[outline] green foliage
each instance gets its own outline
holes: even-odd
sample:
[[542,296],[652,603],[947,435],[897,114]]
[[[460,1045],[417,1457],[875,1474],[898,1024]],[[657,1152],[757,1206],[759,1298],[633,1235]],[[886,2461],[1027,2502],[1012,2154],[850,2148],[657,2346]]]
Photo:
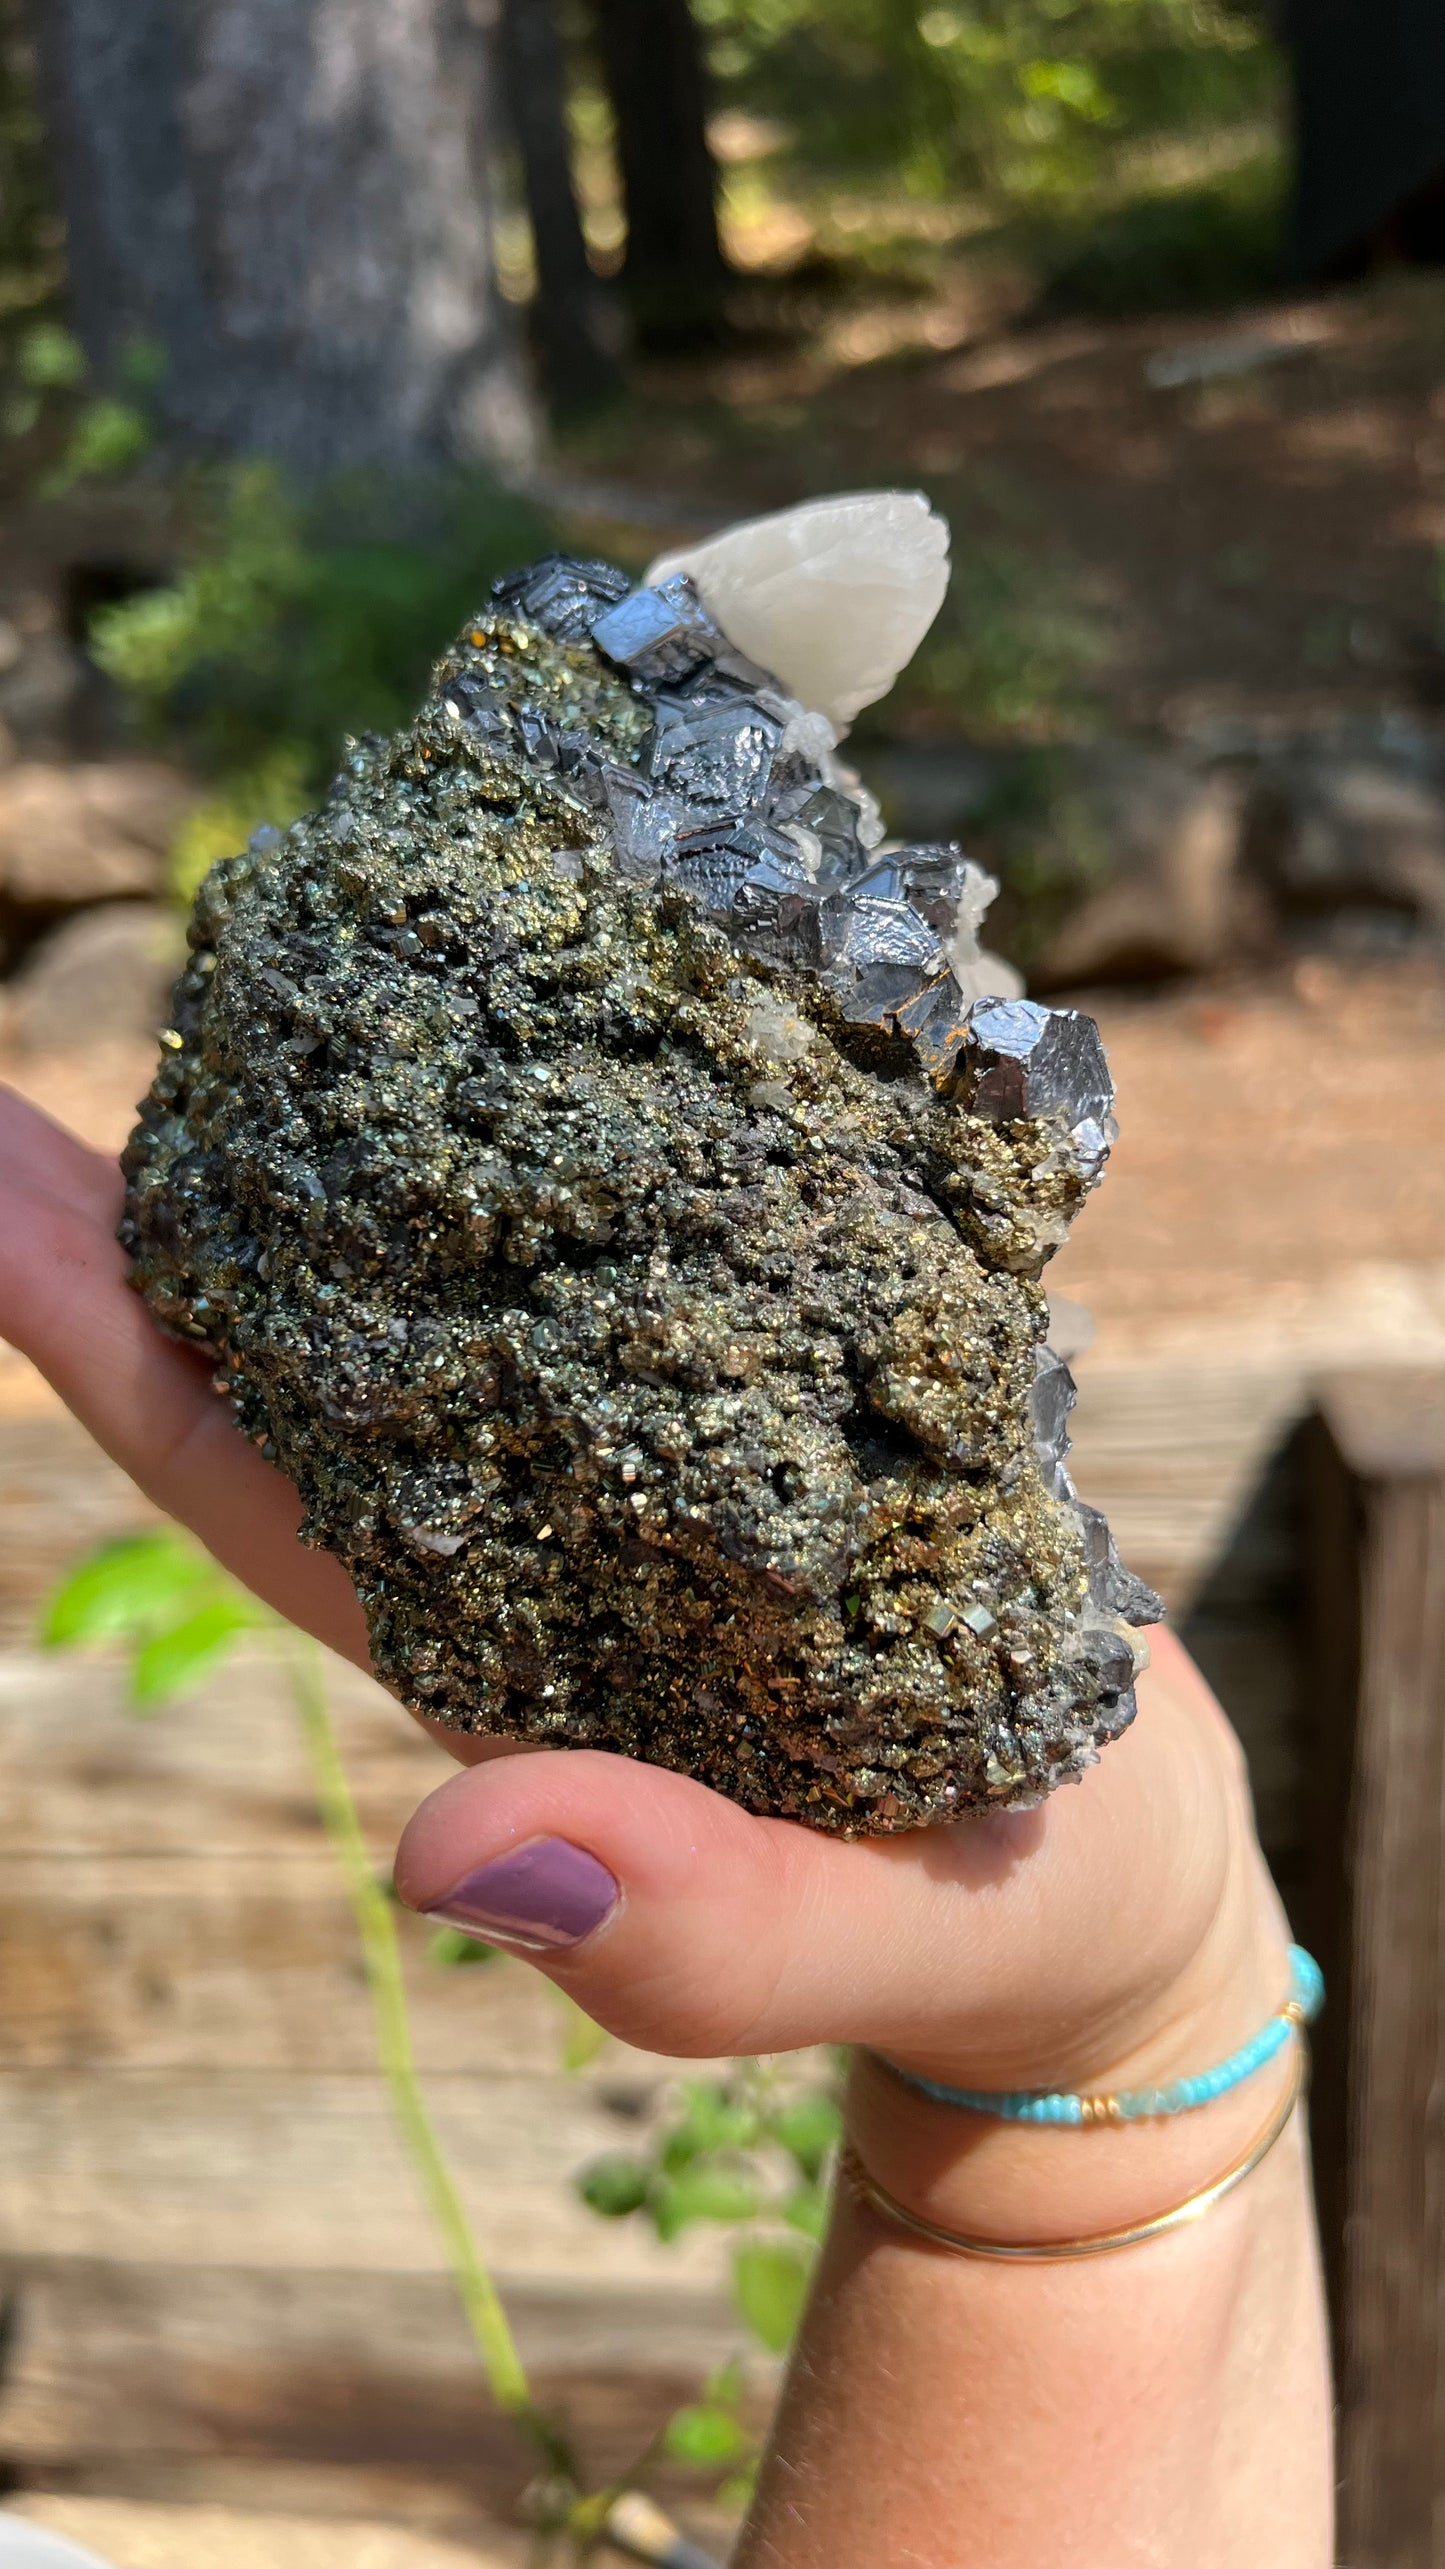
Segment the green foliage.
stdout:
[[1194,185],[1142,191],[1085,227],[1070,224],[1036,234],[1047,304],[1055,310],[1081,310],[1112,316],[1141,311],[1213,306],[1266,291],[1278,278],[1283,224],[1285,166],[1278,153],[1256,153],[1237,167]]
[[664,2431],[663,2447],[671,2458],[702,2468],[735,2461],[748,2450],[750,2438],[734,2412],[718,2405],[700,2404],[681,2408],[673,2414]]
[[781,2206],[782,2217],[787,2224],[816,2243],[820,2242],[826,2230],[830,2201],[827,2191],[817,2184],[798,2188]]
[[195,1686],[210,1673],[239,1635],[255,1628],[260,1618],[240,1590],[233,1594],[223,1593],[197,1605],[194,1611],[137,1646],[132,1661],[132,1695],[137,1708],[149,1711]]
[[801,2249],[779,2243],[756,2241],[740,2245],[733,2262],[733,2294],[742,2317],[767,2350],[781,2355],[791,2344],[806,2301],[812,2262]]
[[694,0],[710,35],[714,75],[725,102],[783,122],[788,160],[799,174],[823,180],[898,179],[912,195],[935,198],[964,189],[1000,206],[1042,202],[1108,187],[1121,146],[1261,120],[1274,111],[1280,76],[1262,13],[1221,0],[960,0],[960,5],[919,7],[904,0]]
[[[1089,726],[1089,679],[1103,657],[1106,642],[1099,624],[1082,603],[1065,564],[1019,541],[971,533],[956,523],[949,591],[937,621],[877,719],[880,727],[895,729],[904,707],[945,712],[952,727],[961,724],[975,736],[1050,735]],[[866,713],[858,729],[865,736],[870,727]]]
[[[582,2199],[606,2218],[644,2216],[664,2242],[672,2242],[696,2220],[712,2220],[742,2232],[733,2260],[734,2294],[740,2313],[756,2338],[770,2352],[781,2352],[790,2341],[828,2215],[826,2170],[840,2132],[839,2107],[830,2082],[810,2084],[755,2060],[741,2060],[724,2079],[690,2079],[681,2084],[676,2107],[650,2135],[646,2151],[609,2154],[588,2166],[576,2182]],[[721,2432],[695,2424],[700,2412],[686,2411],[688,2435]],[[742,2443],[705,2458],[718,2462],[734,2458]],[[728,2404],[710,2387],[708,2409]]]
[[116,476],[127,470],[146,454],[153,438],[150,422],[139,406],[111,395],[99,395],[80,406],[58,466],[41,482],[42,494],[48,497],[60,496],[81,480]]
[[669,2131],[663,2145],[661,2164],[672,2174],[691,2165],[700,2158],[750,2148],[760,2139],[763,2127],[758,2105],[751,2097],[737,2094],[717,2081],[689,2080],[682,2085],[683,2112]]
[[653,2173],[645,2160],[620,2153],[610,2153],[592,2162],[576,2181],[580,2199],[604,2218],[622,2218],[641,2210],[647,2203]]
[[740,2410],[746,2384],[741,2366],[734,2360],[716,2369],[704,2384],[702,2398],[673,2412],[660,2437],[661,2450],[671,2458],[700,2470],[725,2474],[713,2493],[724,2506],[741,2508],[751,2501],[759,2447]]
[[109,1543],[83,1561],[52,1595],[42,1620],[41,1643],[52,1650],[118,1643],[129,1653],[131,1706],[143,1714],[201,1682],[223,1659],[239,1636],[271,1622],[264,1609],[195,1545],[172,1528],[161,1529]]
[[16,353],[16,373],[22,385],[32,393],[77,389],[85,378],[86,364],[83,352],[70,331],[52,319],[41,319],[31,324],[21,336]]
[[244,847],[258,828],[269,825],[281,828],[304,811],[310,798],[311,779],[306,751],[299,744],[283,742],[253,765],[236,771],[194,808],[181,827],[170,849],[168,872],[172,894],[187,906],[211,865]]
[[806,2178],[816,2183],[841,2137],[841,2114],[833,2092],[820,2088],[804,2091],[786,2102],[773,2117],[772,2131]]
[[85,354],[69,330],[52,317],[41,316],[22,327],[11,351],[10,387],[0,402],[0,434],[23,438],[44,421],[53,421],[64,430],[58,460],[41,476],[38,487],[43,498],[61,497],[82,480],[112,478],[128,471],[148,454],[154,438],[149,402],[164,372],[164,356],[151,342],[132,341],[123,354],[114,387],[100,389],[89,382]]
[[393,729],[410,717],[432,661],[502,570],[546,548],[546,529],[530,506],[476,474],[440,480],[423,490],[354,479],[303,501],[270,466],[253,462],[219,471],[202,486],[193,556],[177,581],[105,608],[93,620],[92,649],[101,666],[155,718],[227,776],[227,791],[237,802],[277,801],[280,780],[303,801],[330,775],[346,733]]
[[476,1967],[495,1963],[504,1959],[498,1948],[455,1928],[442,1927],[433,1931],[427,1943],[427,1958],[437,1966],[450,1969]]
[[1099,808],[1066,748],[1041,748],[1011,763],[1008,774],[979,818],[989,864],[1002,889],[989,923],[1003,950],[1027,972],[1031,970],[1081,899],[1112,879],[1118,855]]
[[760,2208],[756,2190],[744,2173],[723,2165],[696,2164],[674,2179],[664,2174],[654,2177],[647,2202],[659,2239],[669,2244],[697,2219],[729,2224],[751,2220]]

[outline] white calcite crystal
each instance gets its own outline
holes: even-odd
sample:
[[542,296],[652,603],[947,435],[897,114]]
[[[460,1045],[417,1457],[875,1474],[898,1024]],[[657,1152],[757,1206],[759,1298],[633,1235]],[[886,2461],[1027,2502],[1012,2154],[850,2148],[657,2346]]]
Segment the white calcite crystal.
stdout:
[[691,579],[705,607],[736,647],[777,676],[803,705],[842,725],[887,692],[914,654],[938,613],[947,588],[949,536],[946,524],[917,492],[877,491],[826,498],[735,526],[711,541],[662,556],[647,572],[648,585],[656,586],[682,572]]
[[997,880],[971,861],[965,861],[956,898],[955,925],[944,946],[948,964],[966,1002],[988,997],[1021,998],[1026,987],[1022,974],[1007,960],[981,946],[981,924],[999,889]]

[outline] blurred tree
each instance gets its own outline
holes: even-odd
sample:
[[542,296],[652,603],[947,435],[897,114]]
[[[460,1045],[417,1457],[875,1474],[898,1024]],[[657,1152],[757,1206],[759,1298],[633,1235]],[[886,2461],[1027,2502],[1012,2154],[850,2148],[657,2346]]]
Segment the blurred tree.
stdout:
[[54,217],[43,131],[35,108],[33,48],[22,0],[0,0],[0,318],[33,310],[52,298],[62,271],[59,226]]
[[652,349],[704,345],[721,331],[727,271],[718,227],[716,168],[707,135],[707,78],[701,39],[688,0],[594,0],[593,11],[603,75],[613,111],[626,222],[622,284],[640,343]]
[[44,0],[36,11],[42,74],[67,237],[71,307],[77,334],[102,385],[149,365],[154,409],[169,432],[209,450],[270,454],[307,476],[363,463],[410,468],[460,456],[519,457],[530,445],[530,422],[517,353],[496,284],[490,218],[490,164],[496,129],[494,57],[477,0],[122,0]]
[[1445,14],[1438,0],[1289,0],[1284,23],[1294,69],[1297,145],[1295,256],[1304,275],[1345,278],[1392,259],[1445,264]]
[[537,272],[533,327],[548,404],[558,415],[588,407],[619,392],[621,372],[606,340],[600,287],[589,266],[570,164],[566,62],[555,0],[501,0],[501,39],[509,108],[520,155]]

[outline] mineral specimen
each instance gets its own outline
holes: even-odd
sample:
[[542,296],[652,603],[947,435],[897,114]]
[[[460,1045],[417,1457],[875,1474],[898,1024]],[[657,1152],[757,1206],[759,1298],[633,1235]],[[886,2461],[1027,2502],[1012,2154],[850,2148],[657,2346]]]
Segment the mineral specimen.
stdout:
[[[1087,1766],[1132,1717],[1137,1625],[1160,1611],[1075,1494],[1066,1463],[1072,1382],[1046,1347],[1040,1270],[1101,1169],[1113,1131],[1104,1058],[1090,1020],[1032,1006],[976,942],[989,884],[954,848],[890,848],[826,721],[749,660],[768,630],[680,572],[636,591],[609,565],[559,557],[506,579],[445,657],[410,730],[353,744],[322,808],[206,877],[159,1069],[127,1153],[123,1239],[157,1321],[210,1353],[241,1426],[299,1485],[308,1537],[342,1557],[366,1609],[377,1671],[409,1703],[458,1728],[623,1751],[690,1772],[752,1807],[840,1831],[886,1832],[1037,1797]],[[834,703],[849,693],[846,652],[828,636]],[[794,667],[804,658],[796,602],[784,594]]]
[[649,570],[649,582],[665,584],[684,573],[733,644],[776,673],[796,697],[837,722],[848,722],[862,707],[886,693],[933,623],[947,588],[948,529],[918,493],[890,492],[840,495],[746,523],[708,542],[658,559]]

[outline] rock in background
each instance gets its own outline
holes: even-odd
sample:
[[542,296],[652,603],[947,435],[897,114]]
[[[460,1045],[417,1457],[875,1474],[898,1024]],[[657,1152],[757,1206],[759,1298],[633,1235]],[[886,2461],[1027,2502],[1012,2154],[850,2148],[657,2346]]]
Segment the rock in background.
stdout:
[[99,674],[68,635],[60,572],[53,591],[32,585],[0,598],[0,1034],[14,1050],[28,1054],[152,1036],[162,1021],[179,946],[177,922],[165,896],[170,850],[201,789],[183,771],[161,759],[130,752],[114,702],[95,720]]
[[1335,741],[1232,741],[1221,756],[1116,741],[1047,749],[895,744],[858,755],[892,831],[905,838],[958,839],[1001,880],[990,938],[1024,971],[1033,992],[1212,975],[1319,951],[1363,961],[1445,947],[1445,744],[1421,734],[1386,751],[1372,745],[1353,754]]
[[153,760],[124,758],[84,764],[23,761],[0,773],[0,893],[9,909],[47,914],[112,898],[155,898],[164,888],[167,854],[180,825],[196,800],[196,789],[174,768]]
[[1425,939],[1445,942],[1445,801],[1436,782],[1375,760],[1322,757],[1288,759],[1260,773],[1247,804],[1241,858],[1245,878],[1259,886],[1282,923],[1307,937],[1311,931],[1342,954],[1388,954]]
[[81,910],[43,939],[6,986],[2,1028],[12,1049],[24,1055],[78,1049],[89,1044],[152,1040],[167,1019],[171,990],[185,956],[183,926],[174,906],[161,902],[107,901]]

